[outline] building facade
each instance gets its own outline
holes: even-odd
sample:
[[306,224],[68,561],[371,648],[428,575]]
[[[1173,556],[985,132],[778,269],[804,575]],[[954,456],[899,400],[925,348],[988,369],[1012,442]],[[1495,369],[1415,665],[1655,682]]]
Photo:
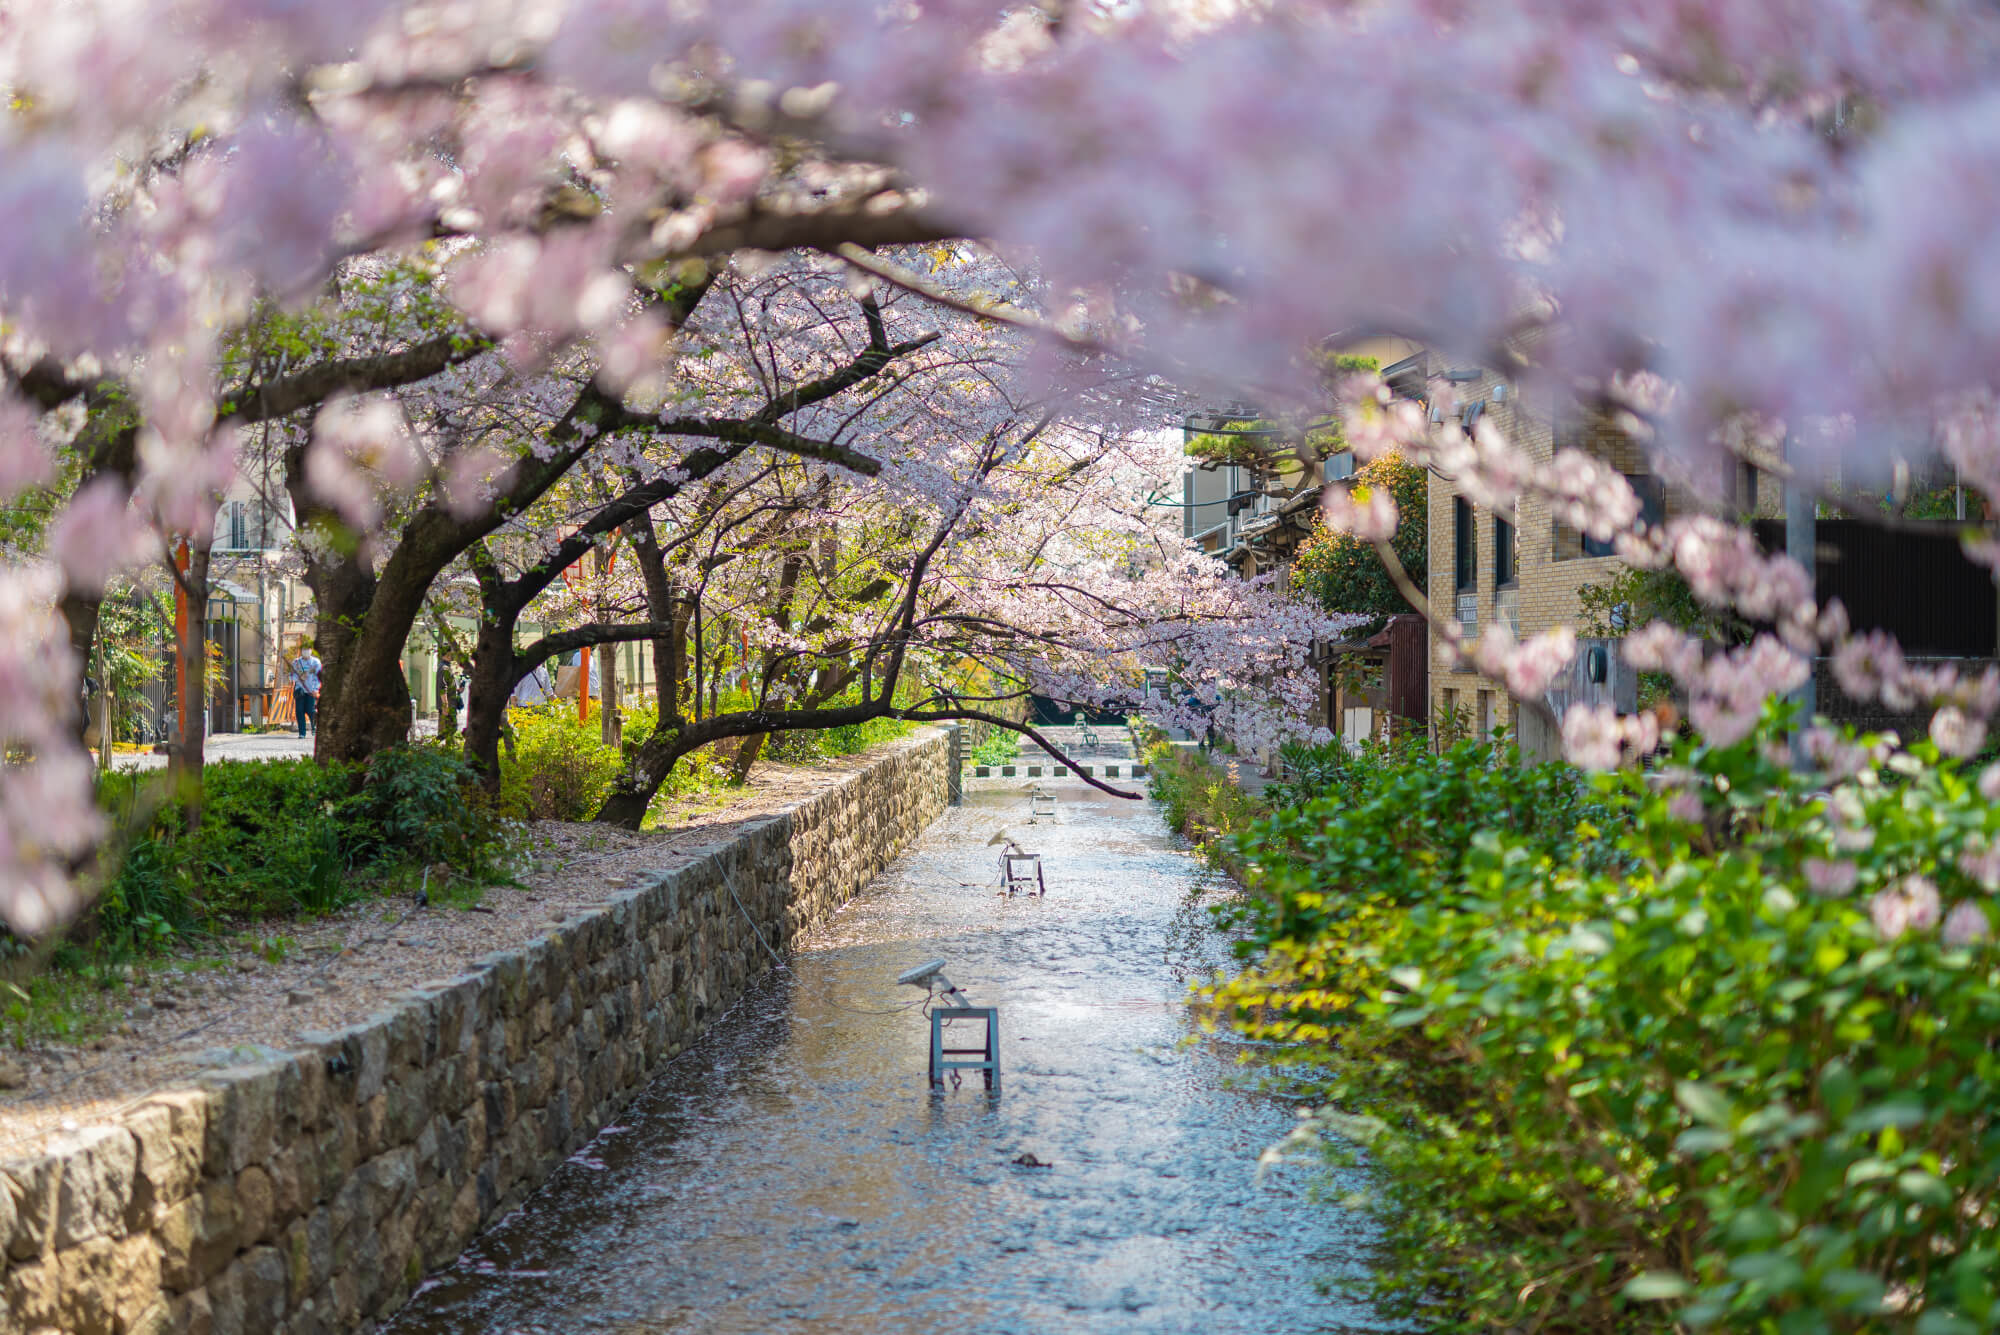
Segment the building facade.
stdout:
[[[1615,580],[1622,567],[1607,545],[1555,520],[1545,500],[1525,495],[1512,515],[1497,514],[1466,496],[1457,479],[1432,471],[1428,490],[1429,598],[1435,616],[1453,619],[1468,644],[1496,624],[1504,625],[1520,640],[1560,626],[1577,626],[1583,609],[1579,589]],[[1547,462],[1559,449],[1576,448],[1609,464],[1627,478],[1640,498],[1645,518],[1653,522],[1686,508],[1687,499],[1653,473],[1643,449],[1613,423],[1543,391],[1526,392],[1491,368],[1449,362],[1435,353],[1423,353],[1394,369],[1396,385],[1424,384],[1427,404],[1449,403],[1468,430],[1485,417],[1536,462]],[[1531,758],[1554,758],[1561,744],[1544,713],[1513,700],[1502,685],[1456,665],[1435,626],[1429,630],[1431,730],[1443,742],[1464,735],[1486,737],[1505,727]],[[1579,695],[1633,709],[1637,692],[1613,641],[1584,640],[1572,673],[1560,682],[1548,703],[1554,715]],[[1755,469],[1741,481],[1753,506],[1762,484]]]

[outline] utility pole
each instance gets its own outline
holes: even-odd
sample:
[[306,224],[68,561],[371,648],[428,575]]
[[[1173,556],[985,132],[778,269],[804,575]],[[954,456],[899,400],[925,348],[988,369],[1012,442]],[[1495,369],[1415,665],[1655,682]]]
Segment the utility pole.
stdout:
[[[177,578],[175,585],[176,736],[175,741],[184,747],[188,734],[188,604],[185,582]],[[189,567],[189,547],[184,537],[177,544],[174,557],[176,568],[184,577]]]
[[[1803,464],[1798,455],[1794,438],[1788,435],[1785,441],[1785,455],[1788,466],[1784,489],[1786,553],[1801,564],[1813,582],[1816,596],[1816,498],[1803,479]],[[1816,708],[1816,687],[1811,660],[1806,682],[1791,695],[1800,706],[1801,731],[1810,720]]]

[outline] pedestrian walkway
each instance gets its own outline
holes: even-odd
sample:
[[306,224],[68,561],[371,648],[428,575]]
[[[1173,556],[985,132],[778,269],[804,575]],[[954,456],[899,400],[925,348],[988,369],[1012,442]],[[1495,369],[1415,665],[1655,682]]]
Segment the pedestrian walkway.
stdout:
[[[204,763],[285,758],[308,757],[313,754],[314,738],[310,736],[302,738],[290,731],[259,733],[216,733],[207,738],[204,747]],[[166,755],[149,752],[113,753],[112,767],[122,770],[147,770],[164,768],[169,763]]]

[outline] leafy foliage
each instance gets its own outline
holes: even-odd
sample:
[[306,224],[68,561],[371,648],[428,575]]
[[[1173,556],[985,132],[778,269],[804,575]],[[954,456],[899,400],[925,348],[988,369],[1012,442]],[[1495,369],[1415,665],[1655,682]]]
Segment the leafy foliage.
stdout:
[[[1294,588],[1311,596],[1325,611],[1384,617],[1411,610],[1370,543],[1317,523],[1298,551],[1291,570]],[[1424,470],[1391,453],[1365,464],[1357,471],[1351,484],[1360,494],[1371,488],[1387,488],[1395,500],[1400,518],[1392,546],[1410,577],[1422,588],[1426,583],[1428,565],[1427,476]]]
[[968,753],[967,760],[968,764],[992,766],[1011,763],[1020,752],[1020,735],[1010,730],[996,729]]
[[800,730],[775,736],[765,750],[770,758],[794,763],[826,757],[857,754],[880,742],[906,735],[913,725],[898,719],[880,718],[860,723],[821,729]]
[[1256,799],[1249,797],[1221,766],[1195,747],[1175,746],[1157,738],[1146,750],[1150,794],[1165,807],[1168,824],[1191,840],[1210,862],[1238,875],[1243,874],[1239,851],[1232,837],[1248,830],[1265,809]]
[[[1785,711],[1774,706],[1757,735],[1726,749],[1682,741],[1656,777],[1625,771],[1589,780],[1551,765],[1524,774],[1467,745],[1435,758],[1413,750],[1360,756],[1303,805],[1275,814],[1238,841],[1253,893],[1234,909],[1260,956],[1248,973],[1211,989],[1223,1011],[1250,1033],[1304,1047],[1331,1071],[1315,1133],[1367,1148],[1394,1257],[1379,1281],[1401,1308],[1448,1329],[1974,1332],[2000,1320],[2000,1256],[1991,1243],[1992,1184],[2000,1179],[1999,1067],[1990,1040],[2000,1016],[2000,961],[1989,943],[1999,812],[1927,744],[1898,755],[1881,746],[1850,780],[1829,785],[1780,765]],[[1955,932],[1936,932],[1937,899],[1912,931],[1882,908],[1920,890],[1960,902]]]
[[187,800],[160,790],[154,776],[128,772],[107,775],[100,786],[100,801],[128,838],[95,906],[97,941],[112,953],[167,945],[178,937],[212,933],[230,922],[329,912],[353,900],[366,886],[401,866],[441,863],[470,878],[488,877],[501,832],[466,763],[454,753],[431,745],[383,751],[365,770],[295,758],[214,765],[205,770],[199,824],[189,829]]
[[[650,707],[625,707],[621,747],[608,747],[602,744],[600,719],[578,720],[573,703],[558,701],[536,706],[510,709],[507,714],[514,738],[510,752],[502,757],[498,807],[503,814],[518,818],[578,821],[589,819],[598,810],[631,756],[658,728],[658,711]],[[706,747],[682,759],[658,792],[668,800],[721,785],[728,767]]]

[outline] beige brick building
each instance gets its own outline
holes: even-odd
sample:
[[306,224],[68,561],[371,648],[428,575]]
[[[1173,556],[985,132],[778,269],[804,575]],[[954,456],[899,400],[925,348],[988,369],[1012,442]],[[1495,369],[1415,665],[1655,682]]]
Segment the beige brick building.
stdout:
[[[1580,620],[1579,587],[1615,579],[1621,565],[1607,547],[1553,521],[1545,501],[1524,497],[1513,517],[1498,515],[1462,496],[1456,479],[1432,472],[1428,491],[1429,597],[1436,616],[1455,617],[1468,643],[1496,624],[1506,624],[1519,639]],[[1549,460],[1558,448],[1579,448],[1609,463],[1632,481],[1650,520],[1682,511],[1690,502],[1655,476],[1642,449],[1606,419],[1553,399],[1546,391],[1526,393],[1493,370],[1445,361],[1438,353],[1424,353],[1388,370],[1399,391],[1439,404],[1448,388],[1459,419],[1469,425],[1485,417],[1539,462]],[[1481,736],[1505,726],[1532,756],[1553,757],[1560,745],[1541,714],[1514,701],[1499,683],[1451,667],[1434,626],[1430,632],[1430,701],[1432,734],[1452,735],[1459,728]],[[1743,469],[1735,485],[1742,505],[1756,509],[1760,491],[1772,490],[1755,470]]]

